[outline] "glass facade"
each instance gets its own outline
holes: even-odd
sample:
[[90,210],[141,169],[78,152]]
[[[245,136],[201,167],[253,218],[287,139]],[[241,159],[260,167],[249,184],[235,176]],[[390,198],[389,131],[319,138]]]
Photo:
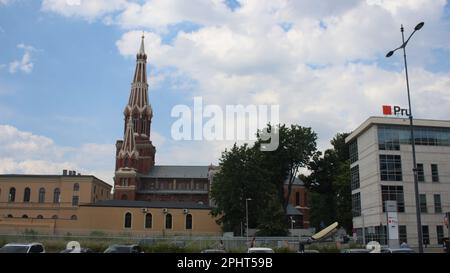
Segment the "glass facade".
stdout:
[[[411,144],[410,130],[409,126],[391,125],[378,125],[378,141],[380,150],[400,150],[400,144]],[[414,130],[415,145],[440,146],[450,146],[450,128],[419,127],[415,125]]]
[[382,181],[402,181],[402,173],[401,156],[399,155],[381,155],[379,156],[380,162],[380,173],[381,177],[380,177]]
[[385,205],[385,201],[397,201],[397,206],[398,212],[405,212],[404,196],[403,187],[404,186],[381,186],[382,194],[382,198],[383,212],[387,211],[386,210]]
[[351,190],[354,190],[359,188],[360,186],[359,167],[358,165],[357,165],[352,168],[351,169]]
[[361,216],[361,199],[359,191],[358,193],[352,194],[352,211],[353,217],[356,217]]
[[349,147],[349,151],[350,163],[354,163],[354,162],[358,161],[358,147],[357,140],[353,140],[355,141],[350,142]]

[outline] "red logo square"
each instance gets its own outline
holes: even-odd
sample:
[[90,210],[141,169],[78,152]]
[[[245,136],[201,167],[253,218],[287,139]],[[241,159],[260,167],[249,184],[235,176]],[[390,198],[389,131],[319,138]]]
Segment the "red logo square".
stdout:
[[386,115],[392,115],[392,107],[388,105],[384,105],[382,106],[383,110],[383,114]]

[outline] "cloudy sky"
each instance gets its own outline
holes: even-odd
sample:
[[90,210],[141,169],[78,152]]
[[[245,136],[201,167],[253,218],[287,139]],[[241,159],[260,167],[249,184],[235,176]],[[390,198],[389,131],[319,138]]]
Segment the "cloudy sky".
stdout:
[[319,134],[319,148],[324,149],[335,133],[350,131],[370,116],[381,115],[381,105],[386,104],[407,106],[402,54],[397,54],[386,60],[385,53],[401,44],[400,24],[404,24],[407,36],[420,21],[426,22],[424,28],[415,34],[407,49],[414,114],[416,118],[450,119],[450,4],[444,0],[347,0],[343,1],[271,0],[139,0],[0,0],[0,173],[60,173],[63,168],[73,169],[86,174],[93,174],[109,182],[113,178],[115,141],[123,137],[123,110],[128,98],[141,32],[145,31],[147,52],[149,56],[150,99],[154,112],[151,137],[157,148],[156,164],[188,164],[192,165],[216,163],[221,151],[231,143],[214,141],[176,141],[171,138],[171,126],[176,119],[170,116],[171,108],[178,104],[192,105],[194,96],[201,96],[204,103],[222,105],[279,104],[281,122],[310,126]]

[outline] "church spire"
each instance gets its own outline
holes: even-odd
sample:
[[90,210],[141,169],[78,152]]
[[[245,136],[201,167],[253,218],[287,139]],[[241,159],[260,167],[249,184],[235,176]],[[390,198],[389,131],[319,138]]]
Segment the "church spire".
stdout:
[[127,123],[126,127],[126,131],[124,137],[124,141],[122,146],[119,152],[119,157],[124,158],[128,157],[129,158],[137,158],[139,155],[138,151],[136,150],[136,146],[133,127],[133,121],[131,117],[131,115]]
[[142,34],[141,40],[141,44],[139,52],[139,54],[145,55],[145,51],[144,40],[145,36],[144,35],[144,31]]

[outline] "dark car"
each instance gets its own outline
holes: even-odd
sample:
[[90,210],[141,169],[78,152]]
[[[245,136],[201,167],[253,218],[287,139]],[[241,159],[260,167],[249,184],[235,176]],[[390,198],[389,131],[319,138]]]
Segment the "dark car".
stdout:
[[0,253],[45,253],[45,249],[43,245],[40,243],[20,244],[22,243],[12,243],[4,245],[1,249],[0,247]]
[[414,253],[416,252],[412,249],[408,248],[400,248],[396,249],[388,248],[382,248],[380,252],[381,253]]
[[104,252],[105,253],[143,253],[142,248],[138,245],[111,245],[111,246],[107,248]]
[[208,249],[201,251],[201,253],[226,253],[226,251],[222,249]]

